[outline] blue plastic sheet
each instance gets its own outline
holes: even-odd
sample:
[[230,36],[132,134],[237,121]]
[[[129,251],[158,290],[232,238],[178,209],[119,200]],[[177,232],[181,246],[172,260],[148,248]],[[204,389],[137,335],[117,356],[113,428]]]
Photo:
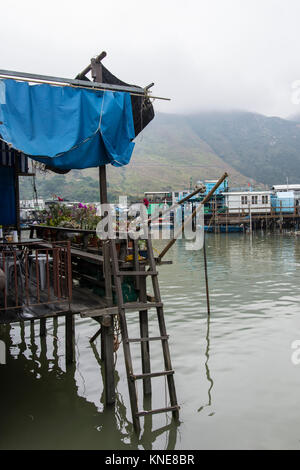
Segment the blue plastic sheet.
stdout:
[[130,160],[134,146],[133,140],[135,135],[130,94],[122,92],[96,91],[77,88],[50,85],[46,84],[34,85],[9,79],[0,81],[0,134],[2,139],[13,147],[41,162],[56,168],[65,169],[82,169],[107,164],[118,166],[126,165]]

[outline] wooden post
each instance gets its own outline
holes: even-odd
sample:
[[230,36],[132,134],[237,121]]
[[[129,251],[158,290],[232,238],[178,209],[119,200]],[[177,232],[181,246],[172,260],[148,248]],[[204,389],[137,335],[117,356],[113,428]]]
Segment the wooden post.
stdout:
[[106,405],[111,405],[115,403],[115,392],[114,369],[114,333],[113,316],[109,315],[106,315],[101,318],[101,329],[102,333],[101,336],[103,345],[102,346],[102,352],[104,356],[104,376],[105,401]]
[[[106,405],[115,403],[114,361],[114,338],[112,316],[109,326],[106,318],[106,322],[102,318],[101,327],[101,357],[105,365],[105,393]],[[103,250],[103,266],[105,285],[105,297],[107,306],[112,306],[112,284],[111,275],[110,252],[110,241],[104,241],[102,246]],[[107,191],[106,168],[105,166],[99,166],[100,190],[100,199],[102,204],[107,202]]]
[[74,362],[75,358],[75,333],[74,316],[71,312],[67,312],[65,316],[65,349],[66,361],[66,365],[72,364]]
[[209,291],[208,282],[207,265],[206,246],[205,237],[205,233],[204,236],[204,240],[203,249],[204,261],[205,279],[206,290],[207,306],[207,311],[208,317],[210,314],[210,306]]
[[226,209],[226,233],[228,233],[228,206]]
[[42,337],[46,336],[46,318],[42,318],[41,320],[40,318],[40,336]]
[[[105,399],[107,405],[115,403],[114,359],[114,332],[113,317],[111,316],[109,321],[102,318],[101,325],[101,357],[104,361],[105,369]],[[107,306],[111,306],[113,304],[112,295],[112,281],[110,255],[110,240],[103,242],[102,251],[103,249],[103,270],[105,282],[105,297]],[[102,164],[99,168],[100,200],[101,204],[108,204],[107,187],[106,166]],[[91,60],[91,68],[93,80],[99,83],[102,83],[102,67],[101,60],[106,54]]]
[[20,222],[20,202],[19,183],[19,161],[17,155],[15,158],[14,179],[15,177],[15,200],[16,220],[16,226],[18,234],[19,240],[21,235]]

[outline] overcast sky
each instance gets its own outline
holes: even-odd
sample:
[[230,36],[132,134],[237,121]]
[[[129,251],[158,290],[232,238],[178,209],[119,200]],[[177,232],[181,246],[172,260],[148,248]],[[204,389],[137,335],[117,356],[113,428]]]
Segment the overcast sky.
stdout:
[[142,86],[155,82],[153,94],[172,98],[171,102],[155,102],[155,110],[174,113],[194,112],[209,109],[242,109],[283,117],[300,112],[300,104],[292,104],[292,83],[300,78],[300,59],[299,55],[300,33],[300,0],[154,0],[98,1],[40,0],[10,0],[1,2],[0,55],[1,59],[0,68],[68,77],[72,78],[89,63],[90,58],[104,50],[109,54],[103,63],[122,80]]

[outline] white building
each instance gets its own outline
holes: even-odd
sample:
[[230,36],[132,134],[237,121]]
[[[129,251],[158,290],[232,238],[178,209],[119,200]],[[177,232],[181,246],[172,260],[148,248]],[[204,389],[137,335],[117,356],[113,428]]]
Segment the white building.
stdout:
[[272,189],[276,192],[287,192],[294,191],[294,193],[299,193],[300,195],[300,184],[286,184],[284,185],[276,185],[272,186]]
[[45,207],[45,203],[43,199],[39,198],[39,199],[24,200],[20,200],[20,207],[26,209],[30,209],[43,210]]
[[248,214],[250,209],[252,213],[265,213],[271,211],[271,196],[273,193],[273,191],[251,191],[237,192],[231,191],[233,192],[224,192],[223,194],[225,197],[225,206],[227,207],[230,214]]

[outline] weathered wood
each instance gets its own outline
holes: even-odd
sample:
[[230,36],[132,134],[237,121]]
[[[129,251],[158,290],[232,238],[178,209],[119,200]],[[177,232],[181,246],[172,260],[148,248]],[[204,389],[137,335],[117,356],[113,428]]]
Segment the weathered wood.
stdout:
[[[163,302],[144,302],[146,303],[138,302],[132,302],[128,303],[124,303],[123,306],[126,310],[131,311],[148,310],[154,308],[163,306]],[[82,318],[95,317],[109,315],[113,315],[118,314],[118,310],[119,308],[118,306],[114,306],[112,307],[108,307],[100,309],[94,309],[85,311],[87,312],[82,312],[81,315]]]
[[184,230],[184,226],[192,221],[193,217],[195,217],[201,206],[204,206],[210,199],[216,190],[224,180],[229,175],[225,172],[223,175],[214,186],[208,194],[204,198],[201,202],[200,204],[193,212],[184,222],[180,228],[174,236],[175,237],[171,240],[169,242],[162,251],[159,255],[158,260],[158,262],[162,259],[169,250],[174,244],[180,235],[181,234],[182,234]]
[[20,199],[19,182],[19,178],[18,174],[19,168],[19,162],[17,157],[15,163],[14,175],[14,179],[15,201],[16,221],[16,226],[19,239],[21,235],[20,224]]
[[137,413],[137,415],[141,417],[144,416],[155,414],[163,413],[165,412],[169,412],[171,411],[174,415],[174,412],[177,416],[180,408],[179,405],[175,405],[177,406],[173,406],[164,408],[150,410],[146,411],[144,410]]
[[145,378],[157,377],[164,376],[172,375],[174,374],[174,370],[165,370],[167,371],[162,371],[150,373],[137,374],[131,375],[131,379],[134,380],[138,380],[142,379],[145,380]]
[[[168,375],[167,378],[169,392],[171,405],[173,407],[177,407],[177,399],[174,379],[173,375]],[[165,367],[166,370],[168,371],[172,370],[172,366],[168,342],[167,340],[162,340],[162,345]],[[163,307],[157,307],[157,316],[159,325],[160,335],[164,337],[167,335],[164,317]],[[158,280],[158,276],[152,276],[152,284],[155,298],[157,302],[161,302],[161,298]],[[155,269],[155,262],[153,253],[152,246],[151,238],[149,236],[148,241],[148,254],[150,269]],[[173,413],[173,417],[177,420],[179,417],[178,409],[174,409]]]
[[109,315],[104,315],[103,317],[102,315],[101,321],[101,325],[105,327],[113,326],[112,325],[112,317]]
[[115,392],[114,369],[114,331],[113,324],[109,327],[102,325],[101,327],[103,342],[104,367],[105,385],[104,383],[105,395],[105,401],[106,405],[111,405],[115,403]]
[[68,312],[65,316],[65,345],[66,353],[65,351],[66,359],[66,365],[71,364],[74,362],[75,358],[75,329],[74,316]]
[[162,336],[152,337],[148,337],[134,338],[130,338],[124,341],[130,342],[128,343],[135,342],[147,342],[152,341],[165,340],[169,338],[168,334],[167,336],[163,337]]
[[40,336],[42,337],[46,336],[46,318],[41,318],[40,321]]
[[116,247],[115,240],[111,240],[111,254],[113,271],[115,282],[118,302],[119,312],[119,318],[121,331],[123,342],[123,347],[125,363],[128,385],[131,408],[132,413],[133,425],[135,430],[139,435],[140,431],[140,424],[139,419],[137,415],[138,411],[137,402],[137,394],[134,382],[130,380],[130,376],[133,372],[133,368],[130,348],[129,343],[123,340],[128,339],[128,332],[124,306],[123,308],[121,305],[123,305],[123,298],[121,282],[120,276],[118,274],[119,269],[118,264],[118,259]]
[[210,314],[210,306],[209,291],[208,280],[207,263],[206,250],[206,246],[205,233],[204,235],[203,254],[204,258],[204,262],[205,280],[206,291],[207,307],[207,312],[209,316]]
[[118,269],[117,275],[120,276],[139,276],[143,277],[152,276],[157,276],[158,272],[154,268],[153,270],[141,271],[119,271]]
[[[99,63],[106,57],[107,53],[104,51],[97,56],[97,57],[93,59],[91,59],[91,62],[87,67],[75,77],[75,79],[80,80],[84,79],[85,75],[91,71],[92,67],[91,63],[93,63],[93,60],[96,64]],[[102,76],[101,79],[100,81],[102,81]]]
[[[101,333],[101,357],[104,361],[105,369],[105,394],[106,404],[113,404],[115,400],[114,359],[114,331],[113,324],[109,326],[105,326],[102,322]],[[103,271],[105,286],[105,299],[107,306],[111,306],[113,304],[110,253],[110,249],[109,240],[107,241],[103,241],[102,249],[103,255]],[[108,204],[106,169],[107,166],[103,165],[99,166],[100,204]],[[102,82],[102,67],[101,60],[106,56],[102,54],[96,58],[91,60],[91,71],[94,82]]]
[[[150,348],[149,341],[141,341],[141,350],[142,366],[142,370],[144,374],[148,374],[151,372],[150,353]],[[149,337],[148,314],[148,309],[144,309],[139,311],[140,329],[140,334],[142,339]],[[139,298],[140,302],[147,303],[147,297],[146,278],[139,278],[139,285],[140,288],[139,293]],[[151,379],[149,376],[144,378],[143,383],[143,389],[144,395],[148,395],[152,393],[151,384]]]
[[89,343],[93,343],[98,337],[101,333],[102,332],[102,328],[100,326],[100,328],[92,337],[89,341],[91,342]]

